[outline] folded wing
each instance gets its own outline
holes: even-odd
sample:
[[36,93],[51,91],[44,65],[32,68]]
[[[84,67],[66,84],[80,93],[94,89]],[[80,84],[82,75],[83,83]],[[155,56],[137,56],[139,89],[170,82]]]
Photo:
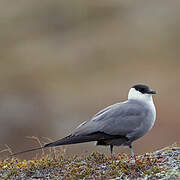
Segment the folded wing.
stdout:
[[138,103],[134,101],[127,101],[123,103],[118,103],[108,107],[98,113],[90,120],[83,123],[83,124],[76,128],[73,134],[76,135],[86,135],[91,134],[97,132],[102,132],[111,135],[115,135],[126,136],[134,131],[134,130],[139,128],[145,119],[147,115],[149,110],[146,106],[146,105],[142,103]]

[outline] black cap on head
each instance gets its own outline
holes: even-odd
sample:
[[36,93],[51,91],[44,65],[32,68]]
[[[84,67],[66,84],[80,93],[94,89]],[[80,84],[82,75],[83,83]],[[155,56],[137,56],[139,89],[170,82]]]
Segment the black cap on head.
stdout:
[[144,94],[156,94],[156,91],[150,89],[149,86],[141,84],[136,84],[138,85],[135,85],[131,88],[134,88],[138,91]]

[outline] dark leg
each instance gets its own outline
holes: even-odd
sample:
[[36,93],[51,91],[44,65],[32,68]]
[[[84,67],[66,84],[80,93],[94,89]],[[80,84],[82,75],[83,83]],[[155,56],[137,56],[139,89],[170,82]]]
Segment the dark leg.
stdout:
[[134,154],[133,149],[131,144],[129,145],[131,156],[134,157]]
[[113,145],[110,145],[110,150],[112,156],[113,153]]

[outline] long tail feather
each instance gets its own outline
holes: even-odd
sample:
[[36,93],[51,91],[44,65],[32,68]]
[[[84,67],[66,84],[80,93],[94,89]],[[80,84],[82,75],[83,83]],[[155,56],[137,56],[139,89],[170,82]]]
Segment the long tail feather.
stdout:
[[97,140],[97,136],[94,135],[93,137],[93,135],[89,136],[90,135],[84,136],[75,136],[72,135],[68,136],[64,138],[51,143],[45,145],[44,147],[50,147],[64,145],[74,144],[88,142],[95,141]]
[[13,156],[17,156],[17,155],[29,152],[39,150],[45,148],[44,145],[43,147],[39,147],[27,150],[15,153],[10,155],[12,157]]
[[101,132],[96,132],[91,134],[85,135],[70,135],[66,137],[51,143],[46,144],[42,147],[32,148],[34,149],[27,150],[20,152],[15,153],[9,156],[13,157],[11,156],[16,156],[20,154],[29,152],[38,150],[48,147],[52,147],[56,146],[65,145],[81,143],[94,141],[103,140],[119,138],[123,137],[122,136],[116,135],[111,135]]

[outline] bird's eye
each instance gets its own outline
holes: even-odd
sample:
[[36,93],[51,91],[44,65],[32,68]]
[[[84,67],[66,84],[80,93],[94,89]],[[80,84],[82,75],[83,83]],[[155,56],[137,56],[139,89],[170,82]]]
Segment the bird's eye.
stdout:
[[146,91],[146,89],[145,88],[141,88],[140,91],[140,92],[145,93]]

